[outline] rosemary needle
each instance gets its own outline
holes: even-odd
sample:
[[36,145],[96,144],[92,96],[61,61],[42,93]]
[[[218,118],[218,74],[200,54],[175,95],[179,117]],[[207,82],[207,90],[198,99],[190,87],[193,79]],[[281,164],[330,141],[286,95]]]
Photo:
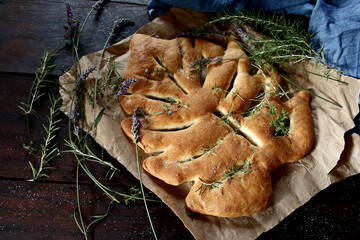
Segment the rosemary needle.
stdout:
[[44,138],[45,143],[41,145],[41,155],[40,164],[37,170],[29,160],[29,162],[32,172],[33,178],[28,181],[34,181],[42,177],[48,177],[47,172],[54,168],[49,165],[50,161],[54,158],[60,155],[60,152],[56,145],[53,141],[59,128],[57,125],[60,121],[60,119],[55,119],[60,112],[60,108],[58,105],[62,97],[54,98],[54,96],[49,95],[51,103],[51,107],[49,107],[48,126],[43,125],[46,134]]

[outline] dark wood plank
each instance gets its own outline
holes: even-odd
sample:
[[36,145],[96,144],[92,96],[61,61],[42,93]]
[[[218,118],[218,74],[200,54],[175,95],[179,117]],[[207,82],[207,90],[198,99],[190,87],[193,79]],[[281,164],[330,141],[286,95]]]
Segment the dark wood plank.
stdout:
[[[2,213],[0,219],[0,239],[62,239],[84,239],[73,219],[74,207],[77,205],[76,200],[76,187],[72,184],[65,184],[43,183],[20,181],[0,180],[0,208]],[[89,239],[153,239],[152,233],[148,223],[144,207],[141,201],[127,205],[122,201],[112,207],[110,213],[106,219],[96,224],[89,235]],[[191,235],[185,228],[180,221],[164,203],[149,203],[149,206],[155,229],[160,239],[192,239]],[[105,214],[108,206],[109,200],[105,197],[93,186],[81,186],[81,205],[87,224],[91,221],[90,216]],[[119,187],[117,190],[123,190]]]
[[[26,131],[26,118],[22,115],[20,110],[17,106],[23,101],[26,102],[31,83],[34,77],[29,75],[0,74],[0,97],[1,107],[1,112],[3,116],[0,120],[0,140],[2,153],[1,158],[3,166],[0,170],[0,178],[11,179],[11,178],[22,179],[28,179],[32,177],[31,169],[29,167],[29,160],[38,167],[40,156],[40,144],[43,144],[43,139],[45,132],[42,125],[47,125],[48,107],[50,103],[47,97],[41,98],[34,108],[38,113],[38,118],[30,116],[30,136]],[[102,149],[92,138],[88,138],[89,145],[97,156],[103,155],[105,160],[114,164],[120,170],[111,181],[107,181],[106,176],[108,168],[95,164],[88,164],[96,178],[101,179],[103,183],[112,185],[120,182],[124,185],[129,186],[136,186],[138,182],[125,168]],[[60,182],[75,182],[75,176],[76,160],[72,153],[63,153],[61,157],[55,158],[51,165],[56,168],[51,174],[49,178],[42,179],[43,181]],[[59,125],[61,129],[54,140],[58,145],[62,152],[70,149],[64,145],[64,139],[69,139],[68,132],[68,119],[62,112],[59,116],[61,120]],[[28,144],[33,140],[33,146],[38,150],[34,155],[30,155],[22,149],[22,143]],[[48,91],[56,95],[59,90],[54,78],[54,84],[49,84]],[[89,178],[84,174],[80,175],[80,181],[87,184],[91,182]],[[17,87],[10,87],[9,83]]]
[[[33,73],[38,66],[44,48],[50,49],[55,47],[63,37],[65,32],[63,27],[66,22],[66,12],[65,5],[70,1],[60,0],[55,1],[31,0],[12,0],[10,1],[5,1],[0,9],[0,72]],[[102,49],[116,19],[127,17],[135,20],[135,25],[125,29],[115,41],[119,41],[135,32],[136,30],[149,21],[146,9],[145,1],[138,0],[125,3],[127,1],[108,1],[100,14],[93,13],[90,17],[82,35],[81,44],[79,48],[80,56],[88,54]],[[58,67],[52,72],[56,75],[60,75],[63,71],[67,71],[72,66],[71,48],[64,44],[56,61]],[[79,19],[82,24],[86,15],[96,1],[79,0],[71,2],[74,17]],[[137,4],[129,4],[132,2]]]
[[360,176],[359,174],[334,184],[317,194],[308,202],[303,206],[299,208],[287,217],[275,227],[267,232],[263,233],[257,240],[277,239],[360,239],[360,194],[359,190],[360,184]]

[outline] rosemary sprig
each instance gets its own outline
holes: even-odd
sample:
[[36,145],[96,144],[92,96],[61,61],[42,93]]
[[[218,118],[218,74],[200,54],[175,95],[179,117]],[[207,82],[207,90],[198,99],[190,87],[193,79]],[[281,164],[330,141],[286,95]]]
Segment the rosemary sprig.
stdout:
[[238,168],[234,166],[232,166],[232,168],[228,170],[227,171],[224,175],[225,179],[227,180],[231,180],[236,173],[242,172],[244,177],[248,175],[248,174],[252,172],[251,168],[251,164],[253,160],[253,158],[257,151],[253,150],[253,154],[249,159],[244,161],[244,165],[240,168]]
[[33,114],[37,116],[36,112],[34,109],[34,103],[46,94],[42,91],[46,86],[47,79],[46,79],[56,65],[51,62],[56,58],[58,54],[56,53],[58,49],[64,41],[64,38],[54,49],[48,50],[45,49],[40,61],[40,67],[36,69],[35,73],[35,77],[31,86],[27,104],[26,102],[21,102],[18,106],[27,119],[27,130],[28,134],[30,133],[29,118],[29,114]]
[[163,111],[166,112],[167,115],[171,115],[172,113],[171,109],[166,105],[165,104],[160,107],[165,110]]
[[286,109],[282,109],[280,113],[270,122],[270,126],[274,126],[275,128],[275,136],[280,136],[278,135],[285,136],[289,133],[290,127],[287,123],[288,118],[289,119],[288,115],[289,113],[284,110]]
[[[234,41],[243,47],[252,61],[252,65],[261,71],[265,75],[274,71],[284,65],[304,70],[293,65],[304,60],[313,60],[317,63],[327,66],[324,59],[324,54],[321,47],[317,53],[312,47],[316,44],[321,45],[321,43],[312,43],[310,40],[314,37],[308,33],[301,22],[286,19],[285,16],[280,16],[275,14],[271,15],[253,11],[238,11],[235,13],[226,13],[220,16],[216,16],[211,20],[202,26],[196,29],[194,35],[199,36],[204,36],[211,35],[225,38]],[[231,36],[221,33],[210,31],[216,25],[225,25],[232,26],[234,32],[239,37],[236,39]],[[334,71],[338,72],[336,68],[330,67],[326,67],[325,71],[323,71],[323,75],[316,73],[310,72],[311,74],[320,75],[325,78],[333,80],[342,83],[349,84],[335,78],[329,77],[330,72]],[[337,103],[324,98],[310,91],[307,91],[312,95],[342,108],[342,106]],[[243,30],[243,24],[258,32],[258,33],[248,33]],[[290,83],[298,87],[300,86],[288,78],[283,78]],[[286,97],[288,95],[280,88]],[[277,80],[272,76],[275,81]]]
[[[260,11],[249,11],[245,10],[234,13],[226,13],[213,19],[196,30],[198,35],[215,25],[219,25],[230,24],[234,26],[235,32],[239,33],[241,40],[249,41],[242,45],[250,54],[253,58],[262,59],[271,65],[287,60],[296,61],[306,59],[309,57],[319,56],[319,53],[316,52],[311,48],[312,44],[308,41],[313,37],[307,33],[307,32],[300,21],[291,21],[287,19],[282,15],[270,14],[266,14]],[[260,35],[249,34],[243,31],[241,27],[244,24],[250,27],[259,33]]]
[[60,128],[56,125],[62,120],[56,118],[60,112],[60,108],[58,105],[62,97],[55,98],[49,95],[51,103],[51,107],[48,108],[50,112],[48,118],[48,122],[49,122],[48,126],[43,125],[46,135],[44,139],[46,141],[41,146],[41,154],[40,165],[37,170],[29,160],[29,164],[33,174],[33,178],[28,181],[34,181],[42,177],[48,177],[48,172],[54,168],[49,165],[50,161],[61,154],[56,145],[52,142],[56,135],[56,131]]
[[205,194],[203,193],[206,192],[207,189],[209,191],[214,190],[216,191],[222,196],[221,192],[217,189],[222,185],[222,183],[221,181],[217,181],[211,182],[210,183],[205,181],[200,178],[199,179],[201,182],[201,186],[194,192],[198,192],[199,190],[199,195]]
[[271,110],[269,115],[272,115],[275,106],[270,102],[271,99],[276,97],[281,98],[286,94],[288,93],[284,93],[280,91],[274,86],[270,83],[266,83],[261,85],[263,85],[263,92],[260,92],[256,98],[252,99],[253,102],[257,102],[257,104],[248,108],[243,114],[245,116],[252,116],[262,108],[265,107]]
[[214,154],[214,152],[215,148],[223,142],[223,139],[219,139],[221,140],[218,140],[214,146],[210,147],[210,146],[205,147],[201,147],[203,148],[202,150],[202,154],[205,155],[209,155]]

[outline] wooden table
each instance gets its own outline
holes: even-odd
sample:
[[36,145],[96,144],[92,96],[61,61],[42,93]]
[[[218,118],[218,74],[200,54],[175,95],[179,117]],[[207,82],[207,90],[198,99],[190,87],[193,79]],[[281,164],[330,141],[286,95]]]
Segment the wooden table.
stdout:
[[[44,48],[53,48],[63,36],[64,32],[63,26],[66,20],[65,5],[68,1],[56,0],[0,0],[0,101],[1,107],[0,130],[0,147],[1,157],[0,180],[0,239],[79,239],[83,238],[72,217],[76,203],[75,159],[71,153],[64,153],[50,164],[55,167],[48,178],[43,178],[35,182],[26,181],[32,176],[28,161],[38,164],[40,156],[40,146],[43,142],[44,130],[41,124],[46,124],[49,102],[45,97],[35,105],[39,117],[30,119],[30,134],[26,134],[26,119],[17,107],[21,101],[26,102],[34,76],[34,72],[37,67]],[[360,239],[360,175],[356,175],[333,185],[319,193],[307,203],[294,212],[273,229],[261,235],[258,239]],[[84,55],[101,49],[114,21],[118,18],[129,17],[135,21],[135,25],[122,32],[117,41],[129,36],[149,20],[146,10],[147,0],[132,0],[128,1],[108,1],[104,8],[97,14],[92,15],[84,32],[79,54]],[[88,239],[153,239],[142,200],[127,205],[122,201],[111,208],[109,216],[91,228]],[[149,208],[159,239],[192,239],[191,235],[181,222],[164,203],[149,203]],[[81,173],[79,177],[81,202],[86,221],[90,222],[90,216],[102,214],[106,211],[109,201],[105,195],[97,188],[85,174]],[[105,179],[107,169],[97,165],[90,165],[93,174],[109,187],[121,192],[128,193],[131,186],[139,186],[138,181],[118,163],[104,152],[104,159],[116,165],[120,170],[111,181]],[[71,50],[68,46],[63,45],[55,62],[57,65],[49,79],[53,82],[46,91],[58,94],[57,77],[69,69],[72,63]],[[71,4],[75,17],[82,21],[95,1],[77,0]],[[67,137],[67,117],[61,113],[61,128],[55,140],[61,150],[65,150],[64,141]],[[22,143],[28,144],[31,140],[38,151],[32,157],[23,150]],[[96,154],[101,154],[101,148],[91,139],[90,144]]]

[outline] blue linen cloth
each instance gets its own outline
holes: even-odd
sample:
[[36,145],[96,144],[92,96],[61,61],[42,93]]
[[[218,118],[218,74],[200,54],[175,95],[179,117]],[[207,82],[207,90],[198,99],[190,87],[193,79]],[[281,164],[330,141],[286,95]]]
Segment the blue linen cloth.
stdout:
[[[184,0],[180,1],[174,0],[151,0],[148,5],[148,11],[150,18],[155,18],[167,12],[170,8],[174,6],[206,12],[215,12],[232,11],[245,9],[252,10],[256,10],[261,9],[266,12],[275,12],[281,14],[292,14],[305,16],[309,18],[309,33],[314,34],[314,41],[322,43],[326,61],[328,65],[335,66],[346,75],[360,79],[360,0],[263,0]],[[360,135],[360,112],[355,118],[356,127],[347,133],[355,132]],[[359,109],[360,107],[360,98],[359,100]]]

